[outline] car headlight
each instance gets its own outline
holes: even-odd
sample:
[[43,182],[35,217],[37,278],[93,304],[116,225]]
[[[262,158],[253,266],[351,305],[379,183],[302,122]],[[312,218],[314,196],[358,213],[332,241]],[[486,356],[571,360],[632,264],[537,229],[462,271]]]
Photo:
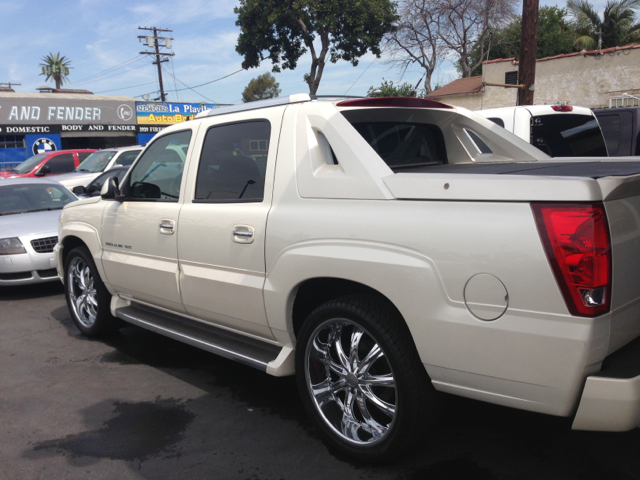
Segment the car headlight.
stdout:
[[21,241],[16,237],[8,238],[0,239],[0,255],[9,255],[27,253]]

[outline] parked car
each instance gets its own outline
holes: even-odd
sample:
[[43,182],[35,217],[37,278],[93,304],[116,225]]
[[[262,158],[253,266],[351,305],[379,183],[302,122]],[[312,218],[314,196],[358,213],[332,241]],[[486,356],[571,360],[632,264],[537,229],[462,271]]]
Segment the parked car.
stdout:
[[72,172],[90,155],[97,150],[93,149],[86,149],[84,150],[60,150],[47,153],[37,154],[27,159],[14,168],[4,172],[0,172],[0,178],[6,178],[47,177]]
[[85,187],[81,185],[72,188],[72,192],[79,198],[88,198],[98,196],[100,195],[102,187],[107,179],[111,177],[116,177],[120,181],[123,179],[130,166],[124,167],[114,167],[104,172],[92,181]]
[[77,186],[86,186],[103,172],[108,170],[117,166],[131,166],[144,147],[140,145],[99,150],[93,153],[89,156],[76,168],[74,172],[69,174],[61,176],[55,179],[70,190]]
[[532,105],[480,110],[475,112],[488,119],[535,146],[551,157],[601,157],[608,156],[607,149],[603,135],[597,120],[592,111],[588,108],[565,105]]
[[[443,392],[551,415],[574,417],[574,429],[622,431],[638,427],[640,419],[640,259],[640,161],[614,162],[600,157],[560,162],[472,111],[416,98],[313,99],[302,94],[211,110],[157,134],[122,180],[108,179],[100,197],[67,204],[60,218],[60,243],[54,248],[71,317],[83,335],[94,336],[118,328],[122,320],[238,361],[276,376],[296,375],[304,405],[325,439],[344,454],[370,462],[390,458],[432,434]],[[85,290],[89,280],[96,290]]]
[[608,150],[610,156],[636,156],[640,155],[640,107],[625,107],[623,108],[614,108],[594,110],[593,112],[599,123],[605,138]]
[[20,178],[16,179],[6,179],[0,183],[0,286],[31,284],[58,280],[53,250],[58,238],[58,220],[63,206],[78,199],[72,193],[56,182],[48,179]]

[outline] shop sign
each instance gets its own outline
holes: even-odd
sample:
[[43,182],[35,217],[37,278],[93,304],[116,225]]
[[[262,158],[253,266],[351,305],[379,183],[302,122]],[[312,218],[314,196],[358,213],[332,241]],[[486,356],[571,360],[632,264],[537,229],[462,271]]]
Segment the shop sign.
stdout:
[[42,133],[47,134],[51,133],[55,134],[73,132],[130,132],[137,133],[138,129],[137,125],[108,125],[86,124],[63,124],[61,125],[39,125],[35,126],[15,125],[0,125],[0,135],[16,135],[35,134]]
[[27,97],[0,97],[0,124],[21,125],[51,125],[74,124],[136,124],[136,118],[134,114],[135,102],[131,102],[116,100],[93,100],[88,94],[86,99],[57,98],[55,94],[42,94],[43,98],[33,96]]
[[225,106],[221,104],[206,104],[176,103],[136,102],[136,112],[138,125],[170,125],[186,121],[191,120],[199,113],[204,111]]

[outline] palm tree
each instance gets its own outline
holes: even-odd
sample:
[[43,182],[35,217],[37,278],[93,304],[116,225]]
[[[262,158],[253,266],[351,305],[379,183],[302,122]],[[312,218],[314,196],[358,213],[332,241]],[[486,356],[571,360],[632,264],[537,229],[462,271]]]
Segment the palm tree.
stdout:
[[62,84],[68,80],[70,60],[69,60],[64,56],[61,57],[59,52],[55,54],[51,53],[41,59],[44,63],[39,64],[42,68],[42,72],[40,75],[46,76],[46,81],[53,80],[56,84],[56,89],[60,89]]
[[602,20],[592,4],[587,0],[568,0],[567,7],[574,20],[578,37],[575,42],[576,47],[591,50],[598,48],[608,48],[625,45],[640,41],[640,23],[636,23],[636,15],[634,10],[640,8],[640,0],[609,0],[604,9]]

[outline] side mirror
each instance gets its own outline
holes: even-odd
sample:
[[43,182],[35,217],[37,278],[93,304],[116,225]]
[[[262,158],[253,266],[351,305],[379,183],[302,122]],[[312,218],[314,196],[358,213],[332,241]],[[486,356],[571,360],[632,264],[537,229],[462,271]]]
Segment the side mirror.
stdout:
[[50,173],[50,168],[49,166],[45,164],[36,171],[34,175],[37,176],[43,176],[49,173]]
[[101,192],[101,198],[104,200],[112,200],[116,199],[119,195],[118,186],[118,180],[117,176],[111,176],[107,180],[103,185]]
[[86,188],[83,186],[77,186],[72,189],[72,192],[77,195],[80,194],[86,194]]

